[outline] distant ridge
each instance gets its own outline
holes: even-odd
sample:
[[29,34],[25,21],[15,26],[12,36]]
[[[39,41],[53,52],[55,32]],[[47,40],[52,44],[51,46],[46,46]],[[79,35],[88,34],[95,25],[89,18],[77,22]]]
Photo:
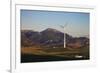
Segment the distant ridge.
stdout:
[[59,30],[51,28],[48,28],[40,32],[46,32],[44,31],[49,32],[56,32],[63,33],[59,31]]
[[[52,28],[48,28],[44,30],[40,32],[39,32],[32,30],[21,30],[21,42],[22,46],[28,46],[37,45],[35,44],[40,45],[38,44],[43,45],[50,45],[48,46],[52,45],[56,45],[54,44],[59,45],[63,45],[64,37],[64,36],[63,32],[61,32],[58,30]],[[74,43],[78,43],[78,45],[82,45],[83,46],[87,44],[89,44],[89,39],[86,37],[80,37],[76,38],[78,37],[73,37],[70,35],[66,33],[66,42],[67,44],[66,45],[72,46],[76,44]]]

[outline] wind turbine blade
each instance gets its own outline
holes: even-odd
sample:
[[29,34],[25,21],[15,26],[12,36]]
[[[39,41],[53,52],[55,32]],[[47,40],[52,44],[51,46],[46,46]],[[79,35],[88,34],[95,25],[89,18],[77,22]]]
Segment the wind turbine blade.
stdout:
[[63,26],[65,27],[69,24],[67,23]]
[[58,25],[62,28],[64,28],[64,26],[62,25]]

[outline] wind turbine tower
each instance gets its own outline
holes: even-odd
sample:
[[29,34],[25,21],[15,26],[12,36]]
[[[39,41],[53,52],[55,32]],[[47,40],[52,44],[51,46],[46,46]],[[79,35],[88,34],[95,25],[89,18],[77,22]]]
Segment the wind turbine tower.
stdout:
[[66,26],[68,25],[60,25],[61,28],[63,28],[64,38],[64,48],[66,48]]

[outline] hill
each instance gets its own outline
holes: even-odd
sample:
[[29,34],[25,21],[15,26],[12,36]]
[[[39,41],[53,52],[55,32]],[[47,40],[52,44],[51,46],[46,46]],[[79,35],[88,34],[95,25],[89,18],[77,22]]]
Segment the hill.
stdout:
[[[40,32],[29,30],[21,30],[21,46],[30,46],[37,45],[52,46],[59,46],[59,45],[63,46],[64,33],[59,31],[59,30],[54,29],[50,28],[47,28],[47,29]],[[66,44],[67,46],[75,48],[83,46],[89,44],[89,39],[85,37],[80,37],[76,38],[78,37],[73,37],[70,35],[66,33]]]

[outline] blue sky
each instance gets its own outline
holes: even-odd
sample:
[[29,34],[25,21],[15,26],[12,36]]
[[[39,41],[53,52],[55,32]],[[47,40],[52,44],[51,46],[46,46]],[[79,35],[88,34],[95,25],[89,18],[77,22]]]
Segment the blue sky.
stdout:
[[64,12],[48,11],[44,11],[28,10],[21,10],[21,29],[30,30],[38,31],[42,31],[48,28],[53,28],[63,32],[63,28],[60,27],[60,25],[67,25],[65,26],[66,30],[66,34],[67,33],[71,35],[76,37],[85,36],[89,36],[89,19],[90,21],[89,16],[90,18],[89,13],[84,13],[80,12],[82,13],[76,12]]

